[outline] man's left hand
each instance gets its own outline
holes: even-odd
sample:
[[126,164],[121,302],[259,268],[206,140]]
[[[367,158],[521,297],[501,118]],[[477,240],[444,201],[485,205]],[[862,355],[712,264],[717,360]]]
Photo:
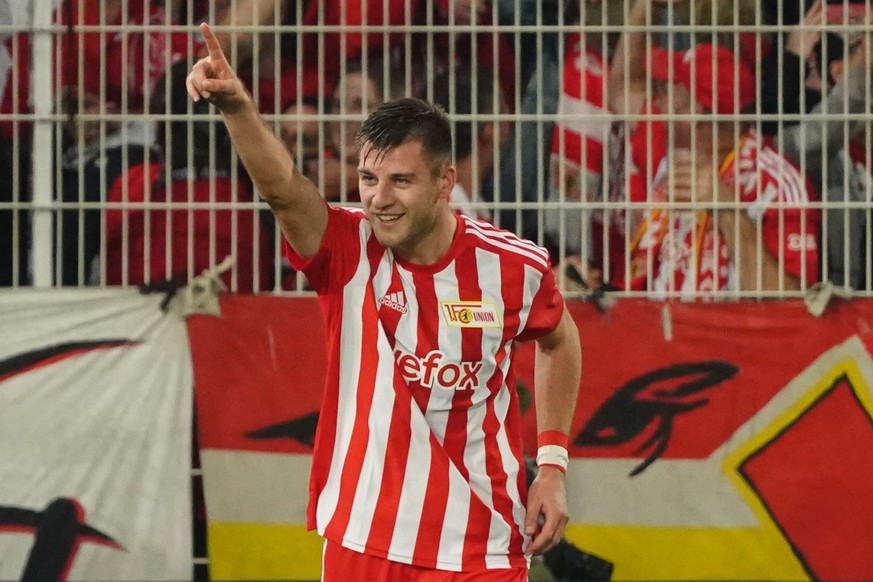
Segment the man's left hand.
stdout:
[[565,528],[568,521],[568,512],[564,472],[553,466],[544,466],[539,468],[537,475],[532,484],[529,491],[525,524],[525,533],[533,538],[526,551],[537,556],[547,551],[556,545],[563,537]]

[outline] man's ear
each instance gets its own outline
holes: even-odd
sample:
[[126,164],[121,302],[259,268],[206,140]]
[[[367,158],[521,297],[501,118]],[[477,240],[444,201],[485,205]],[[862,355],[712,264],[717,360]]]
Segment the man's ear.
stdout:
[[442,175],[439,179],[440,185],[438,197],[446,199],[448,201],[450,199],[451,193],[457,181],[457,171],[454,165],[450,164],[447,164],[443,171]]

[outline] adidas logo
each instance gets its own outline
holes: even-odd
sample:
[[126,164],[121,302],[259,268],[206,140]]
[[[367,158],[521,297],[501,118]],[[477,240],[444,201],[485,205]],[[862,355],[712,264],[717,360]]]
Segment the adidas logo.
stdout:
[[383,296],[379,299],[379,303],[397,311],[403,314],[407,313],[408,309],[406,306],[406,300],[403,292],[395,292]]

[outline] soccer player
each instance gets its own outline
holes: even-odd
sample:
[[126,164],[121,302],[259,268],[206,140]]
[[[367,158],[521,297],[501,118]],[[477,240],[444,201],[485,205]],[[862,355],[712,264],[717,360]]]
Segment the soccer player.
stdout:
[[[262,121],[256,107],[223,54],[209,26],[201,26],[209,54],[194,65],[186,85],[193,100],[207,99],[220,110],[239,154],[263,199],[270,205],[284,234],[286,255],[319,294],[325,320],[328,355],[327,379],[313,456],[308,523],[324,537],[323,580],[366,580],[527,581],[529,555],[545,552],[561,539],[568,518],[565,485],[568,436],[580,381],[581,363],[579,336],[556,285],[545,250],[485,223],[456,215],[447,202],[455,182],[450,125],[443,111],[421,100],[405,98],[383,104],[365,120],[359,133],[359,176],[362,210],[329,207],[311,182],[297,170],[289,153]],[[536,414],[540,433],[537,476],[527,492],[513,358],[519,341],[536,340]]]

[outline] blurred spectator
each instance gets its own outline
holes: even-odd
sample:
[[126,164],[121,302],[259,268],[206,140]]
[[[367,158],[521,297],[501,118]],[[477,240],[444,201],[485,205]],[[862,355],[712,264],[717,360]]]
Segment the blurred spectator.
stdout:
[[627,203],[639,204],[649,201],[649,186],[666,152],[668,141],[668,126],[661,119],[651,119],[649,115],[662,113],[653,101],[646,63],[653,39],[643,28],[663,19],[670,0],[634,0],[627,17],[628,28],[619,38],[608,74],[606,104],[611,111],[619,116],[611,126],[606,156],[609,172],[605,175],[600,198],[604,208],[594,211],[592,216],[595,242],[593,267],[599,270],[604,283],[614,288],[626,288],[628,242],[642,219],[640,213],[627,210]]
[[[602,264],[594,264],[602,270],[604,282],[612,288],[628,288],[634,275],[629,269],[627,249],[644,217],[640,211],[624,210],[652,203],[650,186],[669,148],[686,138],[677,125],[655,116],[664,114],[665,99],[654,100],[647,62],[652,51],[661,46],[674,49],[693,46],[705,37],[707,45],[714,42],[724,47],[732,47],[744,66],[749,66],[755,55],[756,40],[733,29],[735,23],[754,24],[758,6],[749,0],[726,3],[713,0],[633,0],[627,18],[628,28],[619,39],[609,71],[607,97],[606,101],[611,111],[623,118],[613,123],[608,140],[607,157],[608,174],[604,177],[603,196],[604,210],[594,212],[595,238],[595,253],[602,257]],[[653,34],[646,29],[655,24],[665,25],[672,22],[700,27],[700,33],[694,36],[682,30]]]
[[199,118],[211,115],[207,101],[194,103],[188,97],[184,84],[190,67],[184,61],[171,68],[166,112],[175,116],[171,122],[159,126],[157,143],[163,147],[163,164],[153,162],[134,166],[113,185],[108,198],[113,207],[107,214],[106,267],[106,285],[135,285],[175,278],[183,282],[220,263],[228,256],[234,256],[234,266],[220,277],[229,289],[243,294],[270,288],[270,268],[273,250],[258,211],[246,206],[254,201],[251,184],[234,170],[230,138],[223,123]]
[[316,99],[304,99],[298,102],[294,102],[283,111],[283,115],[296,117],[296,119],[286,119],[280,123],[282,140],[300,167],[305,168],[312,163],[317,163],[321,148],[319,143],[321,138],[320,124],[316,119],[318,112],[318,104]]
[[[424,0],[368,0],[360,2],[340,2],[336,0],[307,0],[303,2],[291,2],[287,0],[242,0],[219,11],[215,24],[219,27],[217,35],[226,53],[235,55],[234,61],[240,62],[240,75],[251,89],[262,112],[281,111],[299,99],[329,99],[342,75],[345,62],[390,61],[390,71],[405,71],[402,52],[406,45],[404,32],[385,34],[382,30],[365,32],[365,27],[396,26],[420,23],[426,14]],[[255,35],[234,30],[239,24],[267,26],[277,23],[285,27],[300,26],[299,31],[284,31],[280,34]],[[344,31],[310,31],[309,26],[344,26]],[[221,31],[221,25],[229,26],[229,31]],[[404,86],[405,80],[397,78],[396,82]],[[258,50],[253,49],[257,41]]]
[[840,35],[829,33],[822,36],[814,51],[816,60],[824,64],[822,86],[823,93],[817,99],[817,104],[808,111],[809,115],[800,117],[800,123],[790,124],[780,124],[776,139],[776,143],[781,153],[799,168],[819,192],[823,193],[827,187],[824,175],[826,167],[831,164],[837,154],[847,148],[847,140],[858,130],[864,127],[863,120],[856,116],[869,111],[870,88],[867,79],[871,64],[863,47],[870,41],[858,38],[854,41],[852,54],[848,55],[844,52],[844,42]]
[[[842,42],[840,35],[832,32],[823,35],[824,25],[855,26],[861,30],[867,9],[864,2],[841,0],[805,0],[799,3],[785,3],[784,8],[777,8],[775,1],[765,1],[762,5],[764,24],[789,25],[788,31],[776,35],[771,47],[763,44],[761,71],[761,112],[764,116],[760,130],[767,135],[775,135],[784,127],[800,123],[801,119],[798,114],[808,113],[817,105],[832,86],[833,80],[828,78],[827,64],[822,61],[821,47],[833,41],[837,52]],[[803,21],[799,22],[799,7],[805,10]]]
[[[859,290],[873,290],[873,272],[869,242],[873,227],[869,215],[873,185],[873,163],[870,156],[873,151],[873,126],[870,122],[871,106],[870,96],[873,89],[866,79],[871,65],[870,38],[848,39],[852,44],[846,47],[842,36],[828,35],[829,41],[820,53],[825,75],[834,88],[823,103],[822,111],[833,116],[830,124],[840,125],[841,119],[844,127],[830,129],[830,135],[838,137],[839,145],[830,144],[831,151],[839,150],[831,159],[826,172],[826,184],[822,196],[828,204],[825,208],[827,262],[825,276],[839,286]],[[845,114],[865,113],[868,117],[846,119]]]
[[[454,137],[454,164],[457,170],[457,182],[451,194],[451,204],[460,213],[473,218],[489,221],[492,213],[482,205],[481,190],[483,178],[492,168],[496,154],[509,132],[507,125],[492,117],[505,112],[506,107],[500,89],[496,87],[493,71],[486,69],[471,70],[469,66],[462,66],[434,77],[432,101],[442,106],[453,120],[452,125]],[[483,119],[456,119],[455,116],[481,116]]]
[[485,180],[483,196],[501,205],[494,217],[495,224],[541,244],[545,244],[540,211],[535,208],[521,208],[523,204],[543,202],[547,196],[550,155],[550,143],[554,126],[551,116],[557,113],[561,73],[560,69],[561,35],[555,27],[578,19],[578,7],[575,0],[495,0],[501,25],[545,27],[545,32],[539,31],[518,35],[516,44],[519,61],[516,88],[507,102],[510,111],[525,116],[546,118],[519,121],[501,149],[499,164]]
[[[31,157],[30,121],[0,121],[0,204],[25,203],[30,201]],[[0,32],[0,113],[26,113],[29,102],[30,33],[8,30]],[[0,209],[0,286],[25,285],[29,283],[30,213],[23,210],[11,209]],[[0,0],[0,25],[25,28],[33,24],[33,0]],[[51,0],[51,7],[55,9],[61,0]]]
[[[60,43],[59,77],[62,106],[68,117],[64,130],[58,198],[69,203],[92,203],[105,201],[109,188],[127,167],[141,163],[155,154],[153,124],[138,118],[120,117],[145,112],[158,80],[167,65],[180,59],[185,54],[187,39],[184,33],[168,33],[165,27],[170,23],[161,3],[147,0],[67,0],[58,12],[59,23],[71,26],[132,26],[129,30],[98,32],[85,30],[68,33]],[[58,277],[63,285],[80,285],[86,283],[87,275],[100,248],[100,209],[72,210],[61,211],[61,252]],[[92,120],[83,119],[82,115],[118,115],[118,119]]]
[[775,43],[765,55],[762,61],[760,77],[761,87],[761,101],[760,112],[764,117],[760,127],[764,135],[775,135],[782,126],[798,124],[799,120],[789,117],[809,110],[819,101],[822,88],[815,80],[819,78],[818,67],[815,60],[811,58],[821,38],[825,15],[822,0],[815,0],[807,11],[801,26],[792,26],[787,34],[777,35]]
[[[338,0],[309,0],[302,2],[283,0],[241,0],[218,14],[215,25],[267,25],[279,22],[285,29],[278,35],[259,35],[219,32],[219,39],[226,52],[237,51],[234,60],[240,62],[250,57],[251,65],[242,67],[241,74],[251,89],[263,113],[280,112],[300,97],[310,98],[331,95],[344,72],[346,62],[366,63],[370,69],[383,66],[381,99],[420,92],[428,74],[438,74],[461,64],[475,63],[480,66],[499,70],[500,85],[508,97],[514,93],[517,74],[511,40],[491,29],[496,12],[490,0],[363,0],[359,2],[342,2]],[[406,31],[399,27],[427,25],[428,31]],[[482,30],[456,32],[455,27],[480,26]],[[344,27],[340,30],[312,31],[315,27]],[[279,45],[266,36],[279,36]],[[256,41],[260,50],[252,49]]]
[[[588,43],[587,38],[577,33],[567,34],[558,111],[551,144],[551,156],[549,202],[573,203],[592,202],[600,199],[604,166],[604,146],[608,136],[611,118],[605,102],[606,63],[597,45]],[[545,211],[545,228],[554,257],[572,256],[579,260],[578,269],[586,287],[600,287],[600,270],[587,267],[602,256],[602,222],[598,221],[592,233],[591,210],[561,209]]]
[[[823,22],[833,25],[859,24],[866,19],[867,6],[855,3],[843,4],[814,2],[807,13],[803,25],[790,32],[786,53],[800,53],[801,57],[783,59],[786,84],[784,106],[779,112],[788,115],[771,123],[776,132],[775,143],[781,153],[799,168],[829,205],[825,210],[826,237],[822,242],[827,253],[821,258],[822,276],[844,287],[862,288],[867,254],[864,244],[866,219],[863,211],[850,209],[851,203],[867,203],[866,182],[866,157],[859,141],[866,124],[857,114],[868,113],[870,89],[867,77],[871,64],[866,46],[869,41],[862,33],[863,25],[857,28],[858,32],[848,31],[822,33]],[[810,89],[809,77],[818,79],[817,85]],[[813,66],[802,66],[806,58]],[[846,40],[853,49],[846,51]],[[799,95],[807,95],[805,104]]]
[[[149,97],[154,82],[174,56],[184,54],[181,46],[175,45],[182,37],[168,33],[164,27],[170,23],[160,3],[146,0],[63,0],[54,13],[54,21],[67,29],[55,39],[53,54],[56,58],[54,65],[55,89],[60,96],[61,112],[68,116],[59,137],[62,154],[58,199],[75,204],[105,200],[106,191],[125,163],[137,163],[144,158],[154,136],[150,126],[141,122],[118,119],[84,120],[83,115],[121,116],[141,112]],[[83,284],[92,258],[99,248],[100,210],[68,210],[60,211],[61,254],[56,279],[66,285]],[[0,104],[0,112],[22,114],[30,112],[30,34],[22,31],[11,40],[15,75],[14,82],[6,83]],[[1,123],[0,131],[8,141],[17,130],[16,138],[28,143],[30,128],[28,124]],[[101,32],[81,27],[132,25],[132,29]]]
[[[522,83],[526,82],[525,75],[532,71],[533,67],[526,67],[517,62],[515,48],[509,38],[492,30],[494,25],[507,23],[494,17],[495,9],[498,16],[511,14],[515,10],[516,0],[433,0],[435,26],[445,26],[446,32],[434,34],[434,73],[439,74],[461,66],[490,69],[495,72],[502,99],[510,111],[515,109],[515,100],[520,74]],[[426,54],[419,54],[415,61],[427,67],[430,57]],[[454,27],[474,26],[473,32],[453,32]],[[415,87],[420,87],[424,81],[424,67],[419,74]],[[535,48],[531,46],[518,46],[520,58],[524,58],[525,50]],[[548,10],[552,0],[540,1],[544,10]],[[426,51],[427,40],[423,43],[418,43],[418,47]],[[522,0],[521,5],[527,4],[529,0]],[[527,39],[525,45],[531,44]]]
[[682,53],[653,50],[649,72],[656,81],[655,94],[660,110],[678,116],[675,125],[676,146],[665,159],[654,182],[651,195],[655,202],[691,204],[689,211],[658,207],[648,212],[632,241],[631,287],[663,294],[675,293],[689,298],[698,292],[751,290],[766,291],[801,289],[818,279],[820,212],[810,204],[818,197],[811,183],[775,147],[771,140],[746,127],[748,123],[728,118],[724,120],[697,120],[690,116],[710,113],[731,116],[755,104],[756,78],[745,62],[724,47],[702,44]]
[[[375,70],[363,70],[360,63],[348,62],[346,72],[339,81],[332,95],[329,112],[336,117],[327,124],[327,131],[329,139],[327,156],[316,164],[320,171],[316,182],[328,201],[337,202],[356,202],[360,200],[358,192],[358,151],[356,141],[356,136],[363,120],[382,103],[380,82],[375,75]],[[306,174],[313,174],[313,162]]]

